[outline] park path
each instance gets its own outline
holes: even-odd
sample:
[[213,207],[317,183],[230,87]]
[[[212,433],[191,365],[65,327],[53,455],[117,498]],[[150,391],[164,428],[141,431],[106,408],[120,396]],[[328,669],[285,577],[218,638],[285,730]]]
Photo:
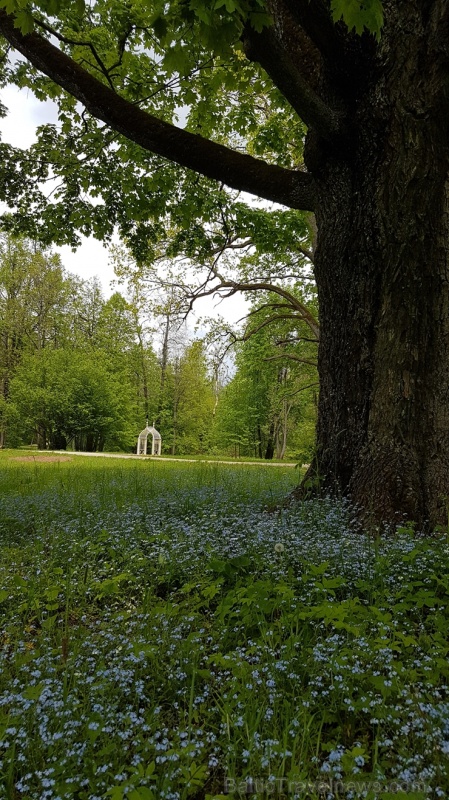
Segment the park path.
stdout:
[[273,467],[296,467],[296,463],[288,462],[283,463],[266,461],[228,461],[220,460],[198,459],[179,458],[167,456],[162,457],[154,456],[145,456],[134,454],[122,454],[94,452],[67,451],[61,450],[43,451],[37,450],[38,454],[44,454],[48,455],[51,453],[68,456],[98,457],[126,459],[149,460],[162,462],[171,461],[183,463],[196,463],[219,464],[235,466],[261,466],[261,465]]

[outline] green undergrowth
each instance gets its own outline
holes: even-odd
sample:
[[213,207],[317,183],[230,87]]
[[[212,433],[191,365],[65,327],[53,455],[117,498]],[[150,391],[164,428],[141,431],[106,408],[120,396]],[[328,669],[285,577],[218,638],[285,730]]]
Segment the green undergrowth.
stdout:
[[382,541],[356,531],[350,507],[327,500],[309,502],[286,509],[279,503],[297,479],[294,470],[78,458],[60,463],[18,462],[8,454],[0,454],[0,796],[16,800],[183,799],[246,795],[309,798],[418,798],[447,796],[449,745],[448,657],[449,549],[445,538],[423,539],[407,527]]

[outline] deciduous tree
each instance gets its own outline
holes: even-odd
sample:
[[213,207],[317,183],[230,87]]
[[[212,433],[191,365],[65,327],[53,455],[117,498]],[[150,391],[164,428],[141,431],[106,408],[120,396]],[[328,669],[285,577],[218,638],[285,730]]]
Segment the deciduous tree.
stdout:
[[[217,434],[221,444],[233,444],[242,455],[250,455],[262,458],[284,458],[289,443],[290,454],[300,455],[302,461],[309,461],[313,447],[316,416],[314,398],[317,389],[316,350],[317,343],[310,340],[310,329],[297,310],[280,303],[278,294],[264,294],[254,303],[240,337],[233,335],[237,347],[236,374],[224,391],[217,413]],[[297,289],[290,289],[286,294],[313,318],[313,300],[306,301]]]
[[[0,15],[0,31],[10,46],[21,52],[33,69],[15,62],[4,68],[5,78],[31,87],[41,97],[55,96],[59,103],[61,129],[44,129],[31,155],[3,147],[3,198],[17,205],[16,224],[26,226],[33,207],[53,237],[76,239],[75,229],[104,235],[117,222],[136,249],[148,250],[164,224],[161,209],[190,231],[200,231],[202,220],[219,216],[232,200],[223,185],[296,209],[315,212],[319,232],[314,264],[320,307],[320,388],[316,472],[324,488],[348,495],[380,519],[412,518],[421,525],[444,520],[449,486],[449,324],[448,235],[449,6],[445,0],[390,0],[355,3],[345,0],[233,0],[206,3],[201,0],[139,3],[96,2],[80,13],[81,5],[42,3],[25,7],[11,2]],[[35,183],[48,175],[49,166],[63,180],[56,202],[49,205]],[[85,198],[88,191],[104,197],[93,208]],[[192,171],[182,175],[161,156]],[[219,183],[219,191],[194,173]],[[307,129],[303,160],[304,125]]]
[[0,394],[3,410],[0,428],[0,448],[4,443],[7,430],[9,388],[11,380],[24,354],[50,347],[60,346],[63,342],[68,328],[64,313],[71,286],[70,278],[63,271],[59,256],[43,249],[30,241],[3,235],[0,239]]
[[65,349],[53,350],[49,349],[25,356],[11,381],[11,401],[19,415],[22,433],[35,434],[40,448],[65,449],[69,442],[78,450],[87,451],[103,450],[107,442],[109,448],[127,447],[129,437],[130,386],[109,373],[99,358],[100,353],[89,353]]

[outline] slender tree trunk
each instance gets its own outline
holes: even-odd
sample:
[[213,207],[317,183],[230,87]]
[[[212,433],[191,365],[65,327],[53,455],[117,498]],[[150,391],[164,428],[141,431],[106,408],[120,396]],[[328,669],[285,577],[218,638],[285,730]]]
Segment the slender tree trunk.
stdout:
[[158,428],[161,426],[161,416],[165,401],[165,391],[169,352],[169,345],[170,325],[171,319],[170,314],[167,313],[165,319],[164,332],[161,357],[161,369],[160,386],[157,417],[156,424]]
[[265,460],[269,460],[273,459],[274,454],[275,440],[275,425],[273,421],[270,426],[267,444],[265,452]]
[[[6,376],[0,377],[0,396],[5,402],[8,398],[8,382]],[[4,449],[6,434],[6,426],[4,420],[0,425],[0,449]]]
[[258,439],[257,443],[258,447],[258,456],[261,460],[263,458],[262,439],[262,433],[260,423],[258,423],[257,426],[257,435]]
[[85,445],[85,450],[88,452],[95,452],[96,450],[96,438],[95,434],[91,433],[86,434]]
[[[381,88],[373,81],[354,113],[354,123],[365,133],[354,138],[353,146],[344,158],[320,153],[319,196],[317,219],[319,232],[315,263],[319,297],[321,334],[319,350],[320,391],[317,434],[317,456],[312,467],[324,488],[350,496],[377,520],[412,520],[423,526],[447,520],[446,508],[449,491],[449,276],[448,253],[449,231],[447,121],[439,105],[447,95],[445,71],[429,60],[421,23],[411,15],[407,27],[408,43],[404,50],[403,28],[387,31],[388,58],[392,66]],[[313,142],[309,142],[308,156],[311,167],[316,156]],[[416,4],[406,2],[409,12]]]
[[138,339],[140,359],[141,360],[142,380],[142,390],[144,401],[144,413],[145,419],[149,419],[149,403],[148,380],[148,373],[145,355],[145,349],[141,330],[140,326],[136,326]]
[[172,438],[171,455],[174,456],[176,455],[177,437],[177,411],[176,407],[175,407],[173,415],[173,434]]
[[39,426],[37,432],[37,441],[38,449],[41,450],[45,450],[47,446],[47,439],[46,432],[45,428]]

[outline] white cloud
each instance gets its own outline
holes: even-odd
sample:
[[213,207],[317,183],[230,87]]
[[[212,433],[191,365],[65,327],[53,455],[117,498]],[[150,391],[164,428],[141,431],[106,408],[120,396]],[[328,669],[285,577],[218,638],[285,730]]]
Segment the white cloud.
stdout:
[[[57,122],[57,107],[52,101],[39,102],[30,91],[20,90],[13,86],[9,86],[2,90],[0,99],[9,111],[8,116],[0,121],[1,140],[19,148],[27,148],[36,140],[36,129],[39,125]],[[92,238],[82,237],[82,243],[75,253],[67,246],[54,248],[61,256],[63,265],[71,272],[76,274],[85,279],[96,276],[100,279],[105,295],[109,297],[112,292],[110,283],[114,278],[113,268],[109,264],[108,250],[98,241]]]
[[82,237],[82,244],[74,253],[69,246],[56,247],[54,248],[61,256],[62,262],[64,266],[68,271],[77,275],[85,280],[94,277],[98,277],[102,285],[103,291],[106,297],[109,297],[116,289],[110,286],[111,281],[115,278],[112,266],[108,262],[108,252],[105,246],[99,241],[92,238]]
[[[36,129],[39,125],[57,122],[57,106],[51,101],[39,102],[29,90],[20,90],[13,86],[8,86],[0,92],[0,100],[9,110],[8,116],[0,121],[0,132],[2,141],[24,149],[28,148],[36,139]],[[110,284],[114,279],[114,271],[109,262],[108,249],[100,242],[92,238],[82,237],[82,245],[74,252],[67,246],[53,248],[60,253],[63,265],[68,270],[84,279],[99,277],[105,296],[109,297],[115,290]],[[237,321],[247,312],[248,306],[243,297],[236,295],[231,299],[220,303],[212,298],[198,302],[194,310],[194,316],[224,317],[230,324]]]
[[9,86],[1,91],[1,101],[9,110],[8,116],[1,121],[2,140],[16,147],[27,148],[35,141],[35,136],[36,127],[46,122],[57,122],[57,114],[56,107],[51,101],[39,102],[32,93],[26,90],[20,90],[13,86]]

